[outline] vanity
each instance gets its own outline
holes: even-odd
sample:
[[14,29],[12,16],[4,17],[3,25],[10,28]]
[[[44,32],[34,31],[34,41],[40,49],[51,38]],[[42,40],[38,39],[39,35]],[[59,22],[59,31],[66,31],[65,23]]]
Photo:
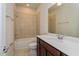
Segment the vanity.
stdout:
[[48,35],[43,35],[37,36],[37,55],[40,56],[79,56],[79,44],[78,46],[79,42],[78,44],[79,41],[76,41],[77,38],[72,39],[71,37],[64,36],[66,37],[62,39],[64,40],[61,40],[57,39],[56,34],[46,34]]
[[46,42],[41,39],[37,37],[37,55],[40,56],[64,56],[67,55],[63,53],[57,49]]

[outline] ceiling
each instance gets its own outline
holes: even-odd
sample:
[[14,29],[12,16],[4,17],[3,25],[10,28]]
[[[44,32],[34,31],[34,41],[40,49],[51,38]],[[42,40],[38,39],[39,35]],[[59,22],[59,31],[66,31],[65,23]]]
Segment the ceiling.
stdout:
[[26,4],[30,4],[29,8],[37,9],[39,7],[40,3],[16,3],[16,6],[27,7]]

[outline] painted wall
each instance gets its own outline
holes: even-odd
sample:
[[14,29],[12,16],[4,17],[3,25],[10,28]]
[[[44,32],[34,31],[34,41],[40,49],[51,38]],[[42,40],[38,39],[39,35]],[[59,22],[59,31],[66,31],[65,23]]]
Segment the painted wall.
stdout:
[[3,51],[2,50],[4,45],[2,44],[3,42],[2,38],[3,40],[3,30],[2,32],[3,28],[2,26],[3,24],[3,14],[2,16],[3,10],[3,4],[0,3],[0,54],[1,56]]
[[[14,42],[14,30],[13,29],[14,29],[14,22],[12,21],[14,19],[13,13],[14,13],[14,4],[5,4],[5,3],[4,4],[0,4],[1,6],[0,10],[1,10],[0,16],[3,17],[0,20],[2,20],[1,23],[0,23],[2,28],[1,29],[2,31],[0,32],[1,33],[1,36],[0,39],[1,41],[0,41],[0,46],[2,46],[0,47],[1,48],[0,51],[2,51],[1,55],[7,55],[3,52],[4,46],[7,48],[10,47],[10,44],[12,44]],[[12,49],[11,51],[13,51]],[[2,33],[1,32],[2,32]],[[9,50],[9,49],[8,50]],[[10,54],[10,53],[9,53]]]
[[40,14],[41,13],[37,12],[36,19],[36,34],[39,35],[40,35]]
[[40,15],[40,34],[44,34],[48,33],[48,8],[49,8],[54,4],[48,3],[44,3],[42,4],[41,4],[37,10],[38,13],[39,11]]

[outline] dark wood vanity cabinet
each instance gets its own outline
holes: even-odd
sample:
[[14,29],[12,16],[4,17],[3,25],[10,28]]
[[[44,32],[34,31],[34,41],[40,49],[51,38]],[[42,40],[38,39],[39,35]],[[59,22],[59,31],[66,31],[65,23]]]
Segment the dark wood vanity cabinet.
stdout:
[[37,56],[65,56],[67,55],[58,50],[54,47],[50,45],[46,42],[37,37]]

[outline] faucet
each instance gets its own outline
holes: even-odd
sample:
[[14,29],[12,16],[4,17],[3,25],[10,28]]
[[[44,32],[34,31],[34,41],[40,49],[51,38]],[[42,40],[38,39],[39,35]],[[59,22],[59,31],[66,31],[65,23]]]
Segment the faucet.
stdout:
[[58,34],[57,37],[59,39],[63,39],[64,35],[60,34]]

